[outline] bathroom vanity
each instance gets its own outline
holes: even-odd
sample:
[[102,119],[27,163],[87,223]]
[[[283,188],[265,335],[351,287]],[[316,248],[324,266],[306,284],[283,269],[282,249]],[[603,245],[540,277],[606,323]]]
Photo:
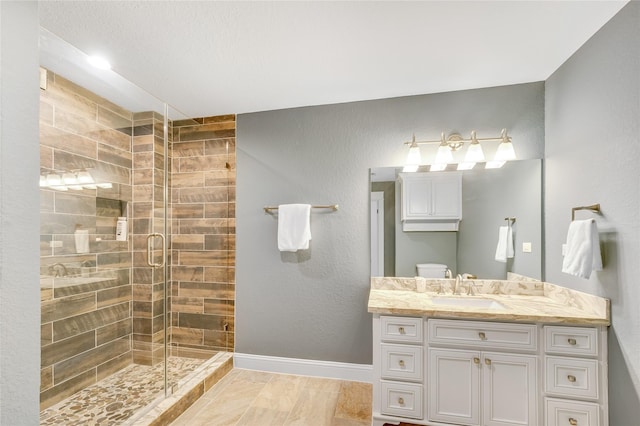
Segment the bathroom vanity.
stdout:
[[609,300],[538,281],[465,280],[454,293],[454,280],[433,280],[417,278],[372,278],[368,309],[373,315],[373,425],[408,423],[424,425],[488,425],[608,426],[607,361],[607,329],[610,323]]

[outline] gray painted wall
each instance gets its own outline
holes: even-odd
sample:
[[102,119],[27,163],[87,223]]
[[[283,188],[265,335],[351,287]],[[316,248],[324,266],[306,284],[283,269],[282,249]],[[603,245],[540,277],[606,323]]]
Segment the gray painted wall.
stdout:
[[[637,425],[640,417],[640,285],[638,281],[640,274],[640,139],[640,2],[631,2],[548,79],[546,86],[545,214],[546,230],[545,237],[546,277],[549,281],[590,293],[610,298],[613,323],[609,340],[609,392],[611,425]],[[604,257],[604,271],[593,274],[588,281],[561,273],[561,246],[565,239],[572,207],[601,202],[602,216],[595,216],[588,212],[577,212],[577,218],[595,217],[599,228]]]
[[[369,231],[369,167],[402,165],[408,151],[403,144],[415,132],[418,139],[438,138],[441,131],[457,131],[467,135],[474,129],[481,135],[497,135],[503,127],[509,128],[519,158],[542,158],[544,131],[544,83],[519,85],[419,96],[244,114],[237,116],[237,223],[236,352],[243,353],[342,362],[371,364],[372,359],[371,338],[371,316],[367,313],[370,267]],[[310,251],[293,254],[280,254],[276,246],[277,216],[263,213],[262,206],[296,202],[317,204],[338,203],[341,209],[335,213],[317,211],[312,214],[312,241]]]
[[38,2],[2,2],[0,4],[0,425],[37,425],[39,421],[40,344],[39,340],[40,296],[38,269],[39,261],[39,196],[38,185],[39,167],[38,120],[39,107],[38,78]]

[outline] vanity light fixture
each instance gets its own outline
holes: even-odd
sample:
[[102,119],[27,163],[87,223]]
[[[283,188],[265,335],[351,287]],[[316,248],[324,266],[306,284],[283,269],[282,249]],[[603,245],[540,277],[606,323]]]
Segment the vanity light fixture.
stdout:
[[476,132],[472,130],[471,135],[471,141],[469,146],[465,155],[464,161],[458,164],[457,170],[468,170],[472,169],[479,162],[484,162],[485,160],[484,154],[481,146],[476,136]]
[[[475,130],[471,131],[471,137],[468,139],[463,139],[459,133],[453,133],[447,137],[442,131],[440,140],[436,141],[431,140],[427,141],[416,141],[414,135],[411,142],[405,142],[406,145],[410,145],[409,153],[405,167],[403,171],[408,172],[413,171],[417,171],[420,159],[419,145],[424,144],[439,144],[436,154],[435,160],[430,167],[430,171],[441,171],[446,169],[448,164],[453,164],[453,152],[462,148],[467,142],[469,145],[464,157],[464,161],[457,165],[457,170],[468,170],[474,168],[477,163],[486,162],[484,167],[488,169],[502,167],[506,161],[516,160],[516,156],[511,139],[507,134],[507,130],[503,128],[500,137],[486,138],[478,138]],[[481,143],[482,142],[495,142],[500,141],[495,157],[492,161],[486,161]]]
[[508,135],[507,137],[506,129],[502,129],[501,142],[498,147],[495,157],[495,161],[508,161],[515,160],[516,156],[511,139]]
[[420,149],[415,140],[415,133],[412,138],[412,142],[410,146],[409,151],[405,165],[402,172],[416,172],[418,168],[421,163],[421,156]]

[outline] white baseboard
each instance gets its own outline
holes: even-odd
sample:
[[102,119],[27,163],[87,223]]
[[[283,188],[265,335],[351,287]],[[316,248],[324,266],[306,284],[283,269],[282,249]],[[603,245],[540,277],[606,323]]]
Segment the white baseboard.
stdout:
[[260,371],[318,377],[361,382],[372,383],[373,371],[372,365],[366,364],[357,364],[290,358],[256,355],[250,354],[234,353],[234,367],[242,369],[256,370]]

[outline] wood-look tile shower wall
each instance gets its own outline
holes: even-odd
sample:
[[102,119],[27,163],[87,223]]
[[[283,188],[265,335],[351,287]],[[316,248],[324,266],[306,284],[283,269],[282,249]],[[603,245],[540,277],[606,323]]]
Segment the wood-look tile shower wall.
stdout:
[[[219,350],[234,350],[235,256],[235,116],[209,117],[170,123],[169,139],[172,146],[167,160],[163,155],[163,118],[157,113],[128,111],[53,73],[47,72],[47,88],[41,91],[40,132],[41,174],[88,169],[96,181],[113,184],[111,188],[60,191],[46,188],[41,189],[41,368],[41,409],[46,408],[133,362],[150,365],[162,361],[164,332],[163,268],[149,268],[146,263],[146,237],[149,232],[163,232],[163,162],[169,161],[169,235],[170,295],[169,338],[172,345],[172,354],[203,357]],[[129,241],[115,241],[117,216],[128,214]],[[74,232],[78,229],[89,230],[89,252],[77,253]],[[65,277],[54,277],[57,272]]]
[[[164,360],[165,327],[165,269],[169,266],[152,267],[148,265],[147,238],[151,233],[171,234],[170,226],[165,233],[165,203],[164,174],[165,163],[170,160],[165,158],[164,139],[164,117],[155,112],[133,113],[133,206],[132,210],[133,224],[132,228],[133,252],[132,284],[133,290],[133,360],[135,364],[156,365]],[[153,248],[152,263],[161,264],[162,246],[160,239],[155,237],[152,242]],[[165,264],[170,265],[170,257]],[[170,173],[167,182],[170,186]]]
[[[41,90],[40,129],[41,175],[77,170],[88,170],[97,182],[111,183],[112,188],[104,188],[63,191],[41,188],[41,264],[41,408],[48,407],[131,363],[131,257],[130,242],[115,241],[116,222],[126,203],[132,200],[131,172],[132,168],[131,140],[132,128],[132,113],[53,73],[48,72],[46,89]],[[75,230],[87,230],[89,235],[89,250],[76,246],[74,234]]]
[[234,350],[235,264],[235,180],[236,173],[235,136],[236,125],[235,115],[226,115],[173,122],[172,165],[172,225],[171,248],[172,255],[171,340],[173,353],[197,356],[201,351]]

